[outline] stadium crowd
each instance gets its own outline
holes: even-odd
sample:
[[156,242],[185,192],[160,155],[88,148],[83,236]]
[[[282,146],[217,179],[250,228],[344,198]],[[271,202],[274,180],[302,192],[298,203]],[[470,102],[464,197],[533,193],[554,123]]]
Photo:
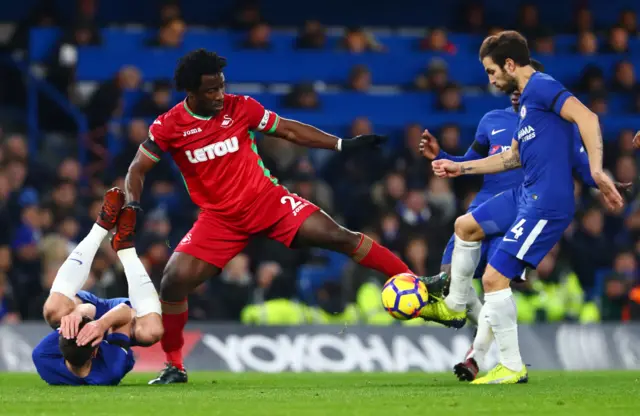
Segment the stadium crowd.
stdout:
[[[169,81],[145,85],[136,67],[124,67],[115,78],[87,93],[75,81],[76,48],[81,45],[101,45],[100,33],[94,19],[96,1],[79,1],[78,18],[51,52],[46,68],[46,81],[85,111],[91,132],[86,141],[90,154],[84,167],[74,153],[78,145],[72,120],[43,96],[38,120],[47,137],[36,153],[29,147],[24,126],[11,124],[1,131],[0,157],[0,324],[42,318],[42,307],[60,264],[95,221],[103,192],[111,186],[123,186],[123,178],[139,144],[147,138],[147,120],[164,112],[174,104]],[[417,150],[423,125],[411,124],[405,127],[399,147],[361,153],[351,157],[327,152],[312,152],[273,137],[264,137],[258,145],[265,164],[290,190],[312,201],[352,229],[358,229],[398,253],[415,272],[422,275],[439,273],[441,253],[452,231],[453,220],[466,210],[481,182],[477,178],[439,179],[432,175],[430,164]],[[544,259],[529,281],[518,286],[519,319],[523,322],[557,321],[640,320],[640,238],[640,194],[637,184],[628,192],[628,205],[620,212],[606,212],[596,192],[585,188],[576,180],[575,196],[580,210],[561,244]],[[261,322],[261,312],[251,305],[269,305],[287,316],[295,305],[310,322],[390,322],[381,316],[378,288],[384,278],[323,250],[292,251],[266,239],[258,238],[226,267],[221,277],[203,284],[189,300],[191,319]],[[621,55],[612,80],[606,79],[596,65],[576,74],[575,90],[589,97],[588,104],[597,114],[607,114],[609,94],[629,97],[629,113],[640,114],[640,95],[628,49],[629,40],[639,36],[636,13],[624,10],[617,25],[607,28],[594,27],[589,8],[578,8],[571,33],[578,34],[574,53],[585,55],[601,53]],[[137,251],[157,285],[173,247],[189,229],[198,214],[167,157],[147,177]],[[446,65],[436,59],[409,85],[395,86],[403,90],[428,91],[437,95],[435,112],[465,112],[461,92],[466,88],[450,79]],[[449,28],[430,27],[419,48],[456,55],[458,47],[448,36],[450,32],[484,35],[500,29],[486,24],[482,4],[473,2],[458,26]],[[86,289],[102,297],[126,296],[128,286],[117,258],[106,240],[94,263]],[[247,33],[239,48],[269,50],[271,26],[261,18],[260,2],[241,2],[227,20],[229,29]],[[636,182],[638,156],[631,145],[637,124],[606,141],[605,166],[619,182]],[[534,51],[544,55],[554,55],[554,33],[540,22],[535,4],[524,5],[515,28],[527,36]],[[149,40],[149,47],[178,47],[189,22],[182,20],[178,1],[163,4],[157,37]],[[119,114],[123,90],[143,90],[145,95],[132,110],[133,120],[121,128],[122,145],[117,154],[110,153],[107,141],[112,119]],[[44,5],[18,26],[6,48],[13,53],[26,49],[30,27],[60,24],[54,8]],[[356,27],[347,29],[338,47],[352,53],[366,51],[383,53],[389,48],[370,31]],[[322,105],[314,84],[295,85],[285,98],[285,107],[313,111]],[[300,30],[294,47],[301,49],[326,49],[326,30],[320,21],[307,21]],[[443,149],[451,154],[465,154],[460,128],[454,122],[436,132]],[[366,93],[375,88],[367,66],[355,66],[344,89]],[[7,72],[6,79],[17,81],[3,92],[6,98],[24,97],[23,83],[17,73]],[[351,124],[350,136],[375,131],[376,120],[358,118]],[[268,323],[296,323],[302,321],[285,317]]]

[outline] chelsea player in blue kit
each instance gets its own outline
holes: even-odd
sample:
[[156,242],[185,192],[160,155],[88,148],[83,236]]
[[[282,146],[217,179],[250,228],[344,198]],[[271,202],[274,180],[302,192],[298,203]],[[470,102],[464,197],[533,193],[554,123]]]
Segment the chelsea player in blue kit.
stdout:
[[[426,158],[433,160],[446,159],[459,162],[481,159],[491,155],[499,154],[510,149],[512,138],[518,124],[518,117],[520,93],[516,91],[510,95],[512,106],[505,109],[493,110],[484,115],[478,125],[474,141],[463,156],[453,156],[441,150],[437,140],[426,129],[420,144],[420,150]],[[486,201],[503,192],[515,189],[522,184],[524,177],[521,169],[513,170],[484,176],[482,187],[466,211],[470,213]],[[574,169],[584,183],[592,188],[596,186],[590,174],[588,159],[584,150],[578,130],[575,129],[574,140]],[[496,235],[482,242],[480,261],[473,277],[480,278],[486,266],[488,260],[498,247],[502,236]],[[477,317],[482,306],[474,289],[470,285],[468,296],[466,300],[467,317],[473,324],[477,324]],[[451,274],[451,263],[455,240],[455,233],[450,239],[446,247],[441,260],[441,272],[447,276]],[[532,59],[531,64],[536,71],[544,71],[541,62]],[[461,299],[461,304],[466,301]]]
[[[485,39],[480,49],[480,58],[491,83],[507,93],[521,91],[518,128],[509,150],[480,160],[461,162],[438,160],[432,163],[434,171],[439,177],[454,177],[464,174],[490,174],[523,167],[524,183],[508,196],[506,192],[493,197],[471,213],[459,218],[455,225],[456,242],[453,255],[450,294],[453,300],[434,303],[425,307],[422,316],[457,327],[466,320],[465,305],[459,306],[456,299],[464,298],[480,258],[482,240],[496,234],[504,235],[496,251],[490,260],[482,279],[486,300],[480,314],[478,333],[482,324],[489,326],[499,349],[500,363],[484,377],[474,380],[472,384],[509,384],[527,382],[528,374],[520,355],[518,343],[516,309],[509,284],[512,278],[520,276],[526,267],[534,268],[559,240],[572,219],[575,211],[572,172],[574,123],[579,130],[588,156],[591,175],[609,207],[620,208],[624,202],[613,182],[604,172],[602,166],[602,138],[598,117],[549,75],[536,71],[531,67],[529,49],[525,38],[517,32],[506,31]],[[483,209],[492,204],[500,204],[500,210]],[[503,218],[516,218],[507,225]]]
[[[114,187],[106,193],[98,220],[89,233],[78,245],[61,266],[52,285],[50,296],[45,303],[43,312],[45,320],[55,329],[34,348],[32,356],[37,372],[44,381],[52,385],[117,385],[134,366],[134,358],[130,347],[132,343],[143,346],[149,346],[159,341],[163,332],[159,297],[143,265],[137,256],[134,246],[136,208],[124,206],[124,192]],[[117,224],[117,231],[110,242],[123,266],[127,280],[130,298],[101,299],[81,289],[89,276],[92,262],[102,241]]]

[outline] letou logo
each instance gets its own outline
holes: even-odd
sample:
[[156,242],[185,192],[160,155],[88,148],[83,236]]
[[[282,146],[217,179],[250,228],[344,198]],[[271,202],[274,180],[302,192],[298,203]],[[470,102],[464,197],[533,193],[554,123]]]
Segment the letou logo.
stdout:
[[237,137],[235,136],[219,142],[213,143],[198,149],[184,151],[190,163],[195,164],[215,159],[217,157],[221,157],[226,155],[229,153],[236,153],[239,149],[239,143]]

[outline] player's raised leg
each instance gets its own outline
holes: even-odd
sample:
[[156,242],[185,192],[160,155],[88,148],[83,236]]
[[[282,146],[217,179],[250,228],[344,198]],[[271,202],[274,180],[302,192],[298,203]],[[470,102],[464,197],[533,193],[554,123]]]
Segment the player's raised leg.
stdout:
[[135,233],[137,210],[130,206],[125,206],[121,211],[117,223],[117,231],[111,242],[112,247],[116,252],[123,266],[128,285],[130,303],[136,314],[135,324],[133,330],[133,338],[137,345],[148,346],[155,344],[162,338],[163,330],[160,301],[156,290],[144,266],[137,255],[135,248]]
[[402,273],[412,273],[408,266],[388,249],[380,245],[364,234],[351,231],[339,225],[323,211],[315,210],[302,224],[298,229],[293,242],[292,247],[319,247],[346,254],[361,265],[378,271],[389,277]]
[[103,204],[96,222],[88,234],[77,246],[61,266],[52,285],[50,294],[43,308],[43,314],[46,321],[54,328],[58,326],[61,318],[71,312],[75,307],[76,294],[80,291],[88,278],[93,260],[103,240],[111,229],[115,227],[119,212],[124,204],[124,194],[119,188],[112,188],[105,193]]

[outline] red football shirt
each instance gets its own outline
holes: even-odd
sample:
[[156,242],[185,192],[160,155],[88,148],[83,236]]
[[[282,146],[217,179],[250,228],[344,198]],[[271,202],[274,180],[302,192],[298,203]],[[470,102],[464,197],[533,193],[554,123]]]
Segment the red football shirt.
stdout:
[[[211,210],[231,218],[242,217],[257,196],[268,187],[277,185],[277,181],[265,167],[257,151],[253,130],[271,133],[275,131],[279,122],[279,115],[267,110],[258,102],[251,97],[225,94],[223,109],[214,117],[204,117],[194,114],[183,101],[156,119],[149,129],[149,137],[160,149],[171,154],[183,177],[192,201],[202,209]],[[157,161],[158,157],[141,146],[142,153]]]

